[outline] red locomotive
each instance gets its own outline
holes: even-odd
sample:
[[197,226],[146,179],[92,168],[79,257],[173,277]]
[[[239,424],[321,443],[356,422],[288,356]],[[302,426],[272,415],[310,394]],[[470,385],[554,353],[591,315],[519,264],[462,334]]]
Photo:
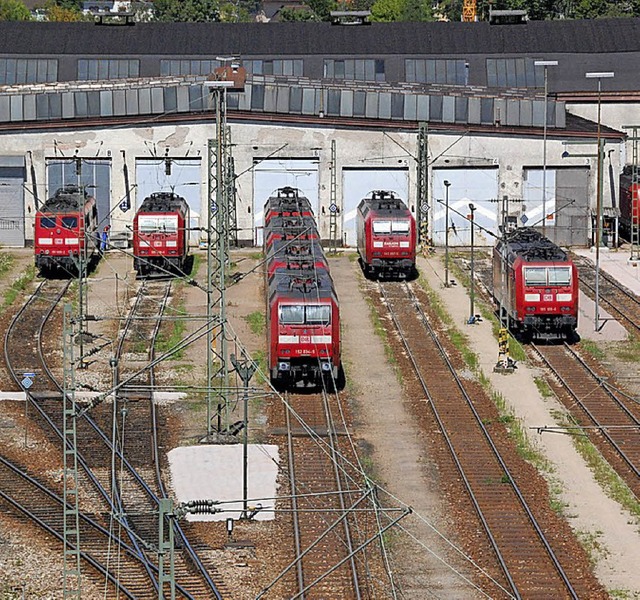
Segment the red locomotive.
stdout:
[[577,328],[579,284],[577,268],[566,252],[533,228],[519,228],[497,243],[493,252],[493,295],[503,318],[508,318],[509,327],[527,339],[543,333],[571,338]]
[[269,224],[271,219],[276,216],[283,217],[293,217],[297,216],[310,217],[314,217],[310,202],[305,196],[300,196],[298,188],[285,187],[277,190],[275,195],[270,197],[265,204],[264,219],[265,226]]
[[269,278],[277,271],[285,268],[290,269],[303,269],[312,267],[328,271],[329,269],[322,247],[318,240],[308,239],[301,240],[297,239],[289,240],[282,239],[274,241],[271,247],[270,251],[271,253],[268,262],[267,274]]
[[75,185],[69,185],[57,190],[53,197],[49,198],[36,213],[34,236],[35,264],[42,275],[60,271],[77,274],[82,259],[83,270],[87,270],[96,256],[99,242],[97,230],[98,222],[97,207],[95,198],[87,194],[85,190]]
[[620,178],[620,213],[619,224],[621,236],[627,240],[636,243],[640,243],[640,167],[636,166],[636,176],[634,182],[634,167],[629,165],[624,168]]
[[[329,390],[341,389],[344,385],[344,376],[341,360],[339,303],[314,223],[305,215],[304,240],[299,235],[299,223],[285,219],[278,215],[273,217],[265,228],[265,252],[267,256],[266,270],[268,362],[272,384],[280,390],[300,386],[323,387]],[[276,229],[277,237],[272,236],[272,229]],[[270,200],[265,207],[266,214]]]
[[386,191],[372,191],[370,196],[361,201],[357,210],[357,247],[362,267],[366,275],[374,277],[412,277],[415,273],[416,249],[416,224],[413,216],[405,203],[392,192]]
[[157,275],[165,275],[173,273],[182,274],[188,269],[187,264],[189,257],[189,224],[190,214],[188,202],[179,195],[168,192],[156,192],[145,198],[134,218],[133,239],[134,269],[140,276]]

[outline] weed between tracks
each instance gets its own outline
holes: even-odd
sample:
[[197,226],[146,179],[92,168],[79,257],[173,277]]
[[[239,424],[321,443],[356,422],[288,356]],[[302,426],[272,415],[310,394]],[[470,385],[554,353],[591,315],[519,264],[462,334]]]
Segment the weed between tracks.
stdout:
[[[1,309],[5,309],[13,304],[17,297],[21,295],[29,284],[34,280],[36,272],[34,265],[29,265],[25,271],[14,281],[5,293]],[[4,255],[0,255],[0,277],[10,270],[14,263],[14,259],[12,256]]]
[[256,311],[242,317],[249,326],[251,332],[257,335],[264,335],[266,328],[266,317],[263,311]]
[[[508,405],[504,396],[492,389],[490,380],[478,366],[478,356],[468,348],[468,338],[455,327],[452,319],[442,304],[440,297],[423,277],[419,277],[419,283],[428,295],[430,303],[440,320],[449,327],[449,336],[456,347],[461,352],[464,362],[473,372],[484,389],[490,394],[499,414],[499,421],[504,424],[509,435],[514,441],[518,455],[531,464],[544,475],[549,486],[550,504],[553,510],[559,513],[563,512],[565,506],[561,499],[562,486],[560,481],[553,476],[554,468],[551,462],[541,453],[535,449],[524,428],[522,422]],[[524,360],[525,354],[521,345],[511,338],[510,348],[517,348],[516,353],[510,352],[511,357],[517,360]],[[495,338],[500,325],[495,315],[487,309],[483,310],[484,318],[492,321]],[[464,276],[459,271],[458,278],[464,281]],[[536,381],[536,385],[541,389],[542,381]],[[547,387],[548,396],[553,396],[551,390]]]
[[[640,526],[640,505],[635,496],[602,455],[596,447],[591,443],[586,434],[579,433],[572,436],[572,440],[575,448],[582,457],[593,474],[596,481],[607,495],[612,499],[617,502],[631,514],[637,526]],[[554,417],[559,426],[575,428],[580,425],[565,412],[555,411]]]

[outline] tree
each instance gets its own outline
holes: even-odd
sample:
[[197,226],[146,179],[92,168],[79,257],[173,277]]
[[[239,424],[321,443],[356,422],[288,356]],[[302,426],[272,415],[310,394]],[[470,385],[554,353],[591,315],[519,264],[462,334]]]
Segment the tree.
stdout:
[[155,20],[163,22],[211,22],[220,20],[220,2],[217,0],[157,0],[153,3],[156,15]]
[[430,21],[434,20],[432,8],[433,3],[429,0],[405,0],[404,7],[401,14],[401,21]]
[[279,20],[282,22],[295,22],[320,21],[320,18],[315,13],[308,9],[303,8],[297,10],[290,7],[284,7],[279,13]]
[[371,8],[371,17],[372,21],[385,22],[392,22],[400,20],[405,7],[405,0],[377,0]]
[[31,14],[29,10],[21,0],[0,0],[0,21],[24,21],[31,20]]

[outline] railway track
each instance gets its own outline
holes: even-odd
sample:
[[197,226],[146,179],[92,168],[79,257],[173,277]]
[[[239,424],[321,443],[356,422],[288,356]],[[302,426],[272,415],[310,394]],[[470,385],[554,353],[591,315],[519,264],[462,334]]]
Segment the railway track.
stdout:
[[[159,497],[147,483],[159,469],[151,456],[158,455],[156,442],[147,443],[146,448],[155,447],[144,462],[134,449],[134,460],[138,463],[138,471],[116,444],[115,451],[111,439],[122,439],[117,433],[120,424],[112,404],[103,403],[76,419],[78,460],[82,471],[79,475],[79,486],[81,490],[92,488],[100,500],[101,508],[95,511],[116,520],[110,545],[124,549],[131,547],[144,571],[144,585],[139,583],[140,574],[121,572],[116,584],[119,589],[139,587],[146,591],[135,596],[139,598],[158,598],[158,572],[157,561],[158,509]],[[32,418],[54,442],[60,444],[63,437],[60,406],[62,389],[47,364],[42,347],[45,327],[69,283],[45,281],[12,322],[5,337],[5,361],[17,383],[20,377],[15,365],[29,365],[38,372],[37,385],[28,395],[28,404],[33,407]],[[180,544],[175,557],[176,597],[190,599],[223,597],[180,528],[174,523]],[[98,556],[86,554],[85,560],[98,572],[109,572],[109,565],[101,562]],[[148,407],[146,425],[142,425],[135,435],[155,440],[157,433],[152,433]],[[82,547],[93,548],[105,544],[82,538]],[[115,523],[104,521],[103,525],[108,529]],[[25,336],[30,342],[24,345]],[[118,468],[116,478],[115,464]]]
[[[326,393],[304,394],[289,393],[272,421],[275,427],[274,434],[284,438],[282,445],[286,445],[290,494],[287,510],[291,511],[293,558],[289,566],[275,581],[286,579],[286,598],[311,600],[333,598],[348,600],[388,597],[379,552],[372,542],[377,540],[379,531],[375,519],[376,500],[373,489],[364,489],[354,450],[349,443],[339,395]],[[257,598],[267,598],[273,584],[260,594]]]
[[410,284],[378,283],[378,289],[424,395],[425,407],[429,407],[452,458],[452,466],[457,473],[450,472],[449,478],[461,481],[495,560],[486,567],[492,580],[482,585],[493,598],[594,598],[592,585],[576,565],[574,558],[565,552],[561,541],[548,534],[539,523],[534,510],[522,492],[517,460],[494,440],[497,418],[494,407],[489,407],[483,390],[461,378],[423,307],[428,300],[421,290],[415,292]]
[[640,408],[634,399],[607,383],[607,379],[581,357],[571,345],[565,344],[559,345],[530,345],[533,350],[550,370],[561,389],[557,391],[559,397],[575,420],[577,428],[590,439],[633,492],[640,499]]
[[[604,271],[600,270],[598,286],[598,292],[599,300],[614,317],[622,323],[629,332],[637,338],[640,338],[640,298]],[[578,267],[580,283],[582,288],[591,298],[595,298],[596,293],[595,272],[595,265],[587,258],[573,255],[573,259]]]

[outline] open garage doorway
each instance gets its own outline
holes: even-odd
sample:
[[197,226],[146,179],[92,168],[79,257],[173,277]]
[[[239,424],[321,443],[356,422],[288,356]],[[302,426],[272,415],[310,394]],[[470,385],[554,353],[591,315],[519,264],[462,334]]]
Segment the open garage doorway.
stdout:
[[261,246],[263,242],[264,210],[264,205],[267,200],[277,189],[288,186],[299,189],[308,199],[318,222],[319,200],[318,175],[319,158],[294,158],[268,159],[254,158],[253,219],[254,237],[253,235],[254,245]]
[[165,157],[167,158],[143,159],[136,159],[136,209],[141,205],[145,198],[155,192],[172,192],[184,198],[190,207],[190,243],[195,246],[204,235],[199,229],[207,226],[206,220],[207,214],[202,215],[201,200],[204,187],[201,172],[201,158],[190,159]]
[[[477,226],[474,232],[474,246],[493,246],[500,235],[498,227],[501,204],[498,200],[498,167],[487,167],[486,168],[432,169],[432,196],[431,209],[432,213],[431,232],[433,243],[437,246],[445,246],[446,239],[446,227],[449,229],[448,242],[449,246],[470,246],[471,230],[469,218],[470,212],[469,204],[473,204],[475,208],[474,220]],[[447,189],[444,182],[449,182],[448,190],[449,220],[446,224],[446,212]]]
[[352,247],[356,247],[356,216],[357,208],[361,200],[369,195],[371,191],[379,190],[392,191],[410,207],[414,213],[413,204],[408,200],[409,180],[409,174],[408,167],[386,167],[382,166],[368,167],[357,166],[359,167],[344,167],[342,179],[343,183],[343,216],[342,220],[343,234],[343,245]]
[[[23,157],[0,157],[0,245],[7,247],[24,247],[25,243],[25,182],[26,172]],[[31,229],[33,223],[33,214],[30,209],[28,224]],[[30,237],[34,234],[30,230]]]
[[98,212],[98,229],[102,230],[104,226],[111,225],[111,160],[90,158],[76,156],[71,158],[62,158],[46,159],[47,194],[47,198],[52,197],[58,189],[68,185],[78,185],[85,188],[87,193],[95,198]]

